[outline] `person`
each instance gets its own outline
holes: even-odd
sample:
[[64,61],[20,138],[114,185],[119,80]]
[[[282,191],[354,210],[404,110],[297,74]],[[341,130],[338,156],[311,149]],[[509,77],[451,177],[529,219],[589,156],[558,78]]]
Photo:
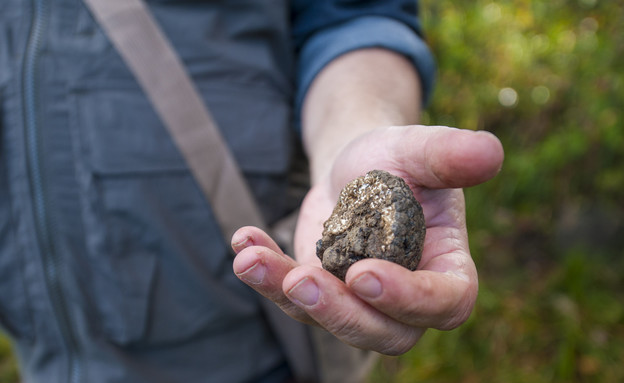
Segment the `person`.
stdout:
[[[149,8],[177,51],[219,125],[269,224],[287,215],[294,208],[288,194],[288,175],[294,143],[300,136],[309,160],[311,187],[301,205],[295,236],[294,258],[287,257],[268,234],[254,227],[243,227],[231,238],[234,260],[205,199],[145,95],[86,7],[78,0],[6,0],[0,6],[0,325],[13,340],[24,382],[285,382],[294,376],[285,354],[269,327],[256,292],[269,298],[291,317],[323,328],[348,345],[393,356],[413,348],[427,327],[450,330],[467,320],[477,295],[477,272],[469,254],[462,189],[486,181],[499,172],[504,154],[499,141],[489,133],[417,125],[420,108],[432,90],[433,62],[418,25],[416,2],[399,0],[371,1],[305,0],[287,1],[149,1]],[[320,268],[313,246],[343,184],[371,169],[383,169],[405,178],[423,207],[428,228],[421,267],[414,273],[380,260],[360,261],[350,268],[344,284]]]

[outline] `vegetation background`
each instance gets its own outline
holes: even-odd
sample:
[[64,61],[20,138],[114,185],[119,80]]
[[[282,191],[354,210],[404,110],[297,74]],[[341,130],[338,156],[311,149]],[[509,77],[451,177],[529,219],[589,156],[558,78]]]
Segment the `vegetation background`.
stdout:
[[[468,224],[473,255],[480,273],[480,292],[475,311],[466,324],[450,332],[429,330],[414,349],[401,357],[383,358],[370,378],[370,382],[522,382],[624,382],[624,152],[624,3],[619,0],[477,0],[471,1],[421,0],[421,15],[428,40],[438,59],[438,81],[432,104],[423,116],[423,123],[492,131],[502,140],[507,154],[503,170],[495,179],[483,185],[466,190]],[[0,337],[0,383],[15,383],[19,379],[8,341]]]
[[492,131],[502,140],[507,155],[502,171],[494,180],[466,191],[468,224],[472,252],[480,274],[480,292],[475,310],[466,324],[451,332],[429,331],[412,351],[398,358],[384,358],[369,381],[374,382],[532,382],[624,382],[624,2],[600,0],[479,0],[473,1],[421,0],[422,19],[428,40],[437,57],[439,70],[435,95],[422,123]]

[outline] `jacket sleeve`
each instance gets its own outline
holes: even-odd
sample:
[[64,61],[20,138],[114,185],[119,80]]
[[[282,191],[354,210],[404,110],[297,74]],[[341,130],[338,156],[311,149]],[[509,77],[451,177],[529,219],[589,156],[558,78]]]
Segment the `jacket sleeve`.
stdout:
[[433,56],[423,39],[423,35],[418,18],[418,5],[416,0],[294,0],[292,4],[291,15],[293,38],[296,51],[298,55],[296,109],[298,115],[305,93],[316,75],[325,65],[338,56],[353,50],[372,47],[381,47],[401,53],[412,61],[421,78],[424,104],[429,101],[432,92],[435,74],[435,64]]

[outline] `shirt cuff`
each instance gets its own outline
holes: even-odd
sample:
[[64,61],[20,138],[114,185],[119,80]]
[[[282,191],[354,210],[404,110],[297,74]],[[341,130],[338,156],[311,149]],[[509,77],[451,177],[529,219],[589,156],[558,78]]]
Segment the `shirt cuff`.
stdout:
[[379,16],[367,16],[354,19],[323,31],[311,37],[304,45],[299,56],[298,72],[297,80],[298,84],[295,102],[297,125],[299,126],[300,112],[303,100],[308,89],[315,76],[332,60],[345,53],[358,49],[376,47],[386,48],[402,54],[412,61],[420,76],[422,86],[423,106],[429,102],[434,85],[435,69],[435,63],[432,53],[420,36],[407,26],[399,21],[390,18]]

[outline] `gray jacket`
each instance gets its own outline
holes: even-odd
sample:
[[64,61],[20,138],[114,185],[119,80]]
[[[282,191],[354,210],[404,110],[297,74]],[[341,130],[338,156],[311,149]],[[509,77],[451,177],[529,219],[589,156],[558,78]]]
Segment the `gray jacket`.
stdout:
[[[270,330],[256,295],[232,274],[229,244],[221,237],[210,208],[165,129],[129,71],[80,0],[4,0],[0,2],[0,326],[13,338],[25,382],[214,382],[279,381],[288,373],[284,353]],[[292,125],[294,53],[289,2],[285,0],[211,0],[197,1],[153,0],[149,6],[176,49],[218,123],[269,223],[287,214],[296,203],[288,192],[288,170],[295,140]],[[302,15],[294,39],[299,45],[320,27],[352,18],[331,1],[294,1]],[[386,1],[397,9],[409,1]],[[367,14],[379,9],[360,7]]]
[[[15,341],[25,381],[51,382],[191,382],[195,381],[242,382],[261,377],[284,362],[283,356],[262,318],[257,296],[233,276],[228,244],[221,238],[209,207],[165,130],[128,70],[83,5],[75,0],[34,1],[4,0],[0,6],[0,88],[1,92],[0,213],[0,322]],[[174,44],[216,118],[269,221],[285,214],[285,179],[291,145],[290,114],[292,58],[289,52],[288,7],[272,1],[237,1],[228,9],[211,2],[193,8],[164,2],[151,7],[158,20]]]

